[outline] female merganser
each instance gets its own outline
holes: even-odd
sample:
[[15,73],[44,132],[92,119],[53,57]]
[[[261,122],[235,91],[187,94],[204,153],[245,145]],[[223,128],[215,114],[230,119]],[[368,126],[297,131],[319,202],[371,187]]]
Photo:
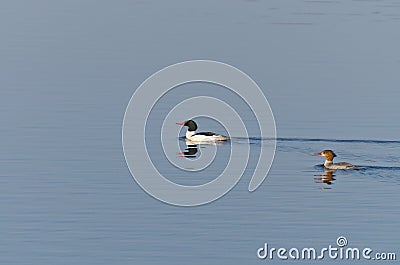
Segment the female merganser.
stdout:
[[323,150],[322,152],[314,154],[314,155],[319,156],[325,156],[326,159],[324,163],[324,167],[327,169],[337,170],[338,169],[357,169],[357,167],[349,163],[345,162],[333,163],[333,160],[336,155],[332,150]]
[[177,123],[177,124],[188,127],[188,129],[186,133],[186,139],[187,139],[193,142],[210,142],[223,141],[230,140],[230,138],[223,135],[218,134],[211,132],[202,132],[196,133],[197,128],[197,124],[192,120],[187,120],[189,121],[181,122]]

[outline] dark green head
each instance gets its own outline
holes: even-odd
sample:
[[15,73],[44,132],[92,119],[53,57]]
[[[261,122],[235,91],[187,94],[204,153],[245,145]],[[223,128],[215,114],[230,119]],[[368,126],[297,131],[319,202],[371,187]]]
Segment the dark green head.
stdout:
[[187,126],[188,127],[188,131],[196,131],[197,129],[198,128],[196,123],[192,120],[188,120],[188,121],[176,123],[183,126]]

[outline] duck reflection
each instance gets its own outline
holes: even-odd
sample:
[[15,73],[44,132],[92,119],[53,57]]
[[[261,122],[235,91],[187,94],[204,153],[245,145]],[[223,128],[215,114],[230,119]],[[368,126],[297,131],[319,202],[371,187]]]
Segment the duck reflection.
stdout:
[[188,139],[186,139],[185,138],[186,148],[184,152],[179,152],[180,156],[181,157],[194,159],[195,158],[199,158],[199,157],[201,154],[201,147],[208,146],[220,146],[226,143],[226,142],[219,141],[215,142],[205,142],[197,143],[199,142],[194,142]]
[[334,170],[326,169],[325,167],[324,172],[324,174],[316,175],[314,175],[319,177],[314,178],[315,182],[318,183],[323,183],[328,185],[332,185],[336,179],[333,177],[336,175],[332,174],[336,171]]
[[197,158],[198,156],[198,145],[189,140],[186,139],[186,148],[184,152],[180,152],[181,156],[181,157],[190,158]]

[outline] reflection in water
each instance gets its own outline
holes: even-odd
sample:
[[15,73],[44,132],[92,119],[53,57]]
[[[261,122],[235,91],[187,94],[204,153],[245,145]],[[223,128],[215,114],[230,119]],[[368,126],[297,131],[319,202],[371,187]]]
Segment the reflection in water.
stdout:
[[180,152],[181,156],[181,157],[190,158],[197,158],[198,154],[198,145],[194,143],[189,140],[186,140],[186,148],[184,152]]
[[219,141],[201,142],[201,143],[190,141],[192,140],[186,139],[185,138],[186,148],[184,152],[179,152],[180,156],[181,157],[194,159],[192,158],[199,158],[201,154],[201,145],[214,146],[220,146],[226,143],[227,142]]
[[319,177],[314,178],[315,182],[318,183],[323,183],[329,185],[333,184],[333,183],[336,179],[333,177],[336,175],[332,174],[336,171],[335,170],[331,170],[327,169],[324,168],[324,174],[316,175],[314,175]]

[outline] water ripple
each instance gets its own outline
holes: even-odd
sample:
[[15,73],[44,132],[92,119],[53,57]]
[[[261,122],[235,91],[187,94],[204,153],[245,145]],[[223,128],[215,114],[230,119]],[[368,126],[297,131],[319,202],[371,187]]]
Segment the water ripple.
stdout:
[[[370,143],[377,144],[400,144],[400,140],[379,140],[369,139],[371,140],[365,139],[336,139],[316,138],[275,138],[275,140],[282,142],[324,142],[345,143],[365,143],[372,144]],[[248,139],[255,141],[270,140],[274,140],[274,138],[263,138],[251,137]]]

